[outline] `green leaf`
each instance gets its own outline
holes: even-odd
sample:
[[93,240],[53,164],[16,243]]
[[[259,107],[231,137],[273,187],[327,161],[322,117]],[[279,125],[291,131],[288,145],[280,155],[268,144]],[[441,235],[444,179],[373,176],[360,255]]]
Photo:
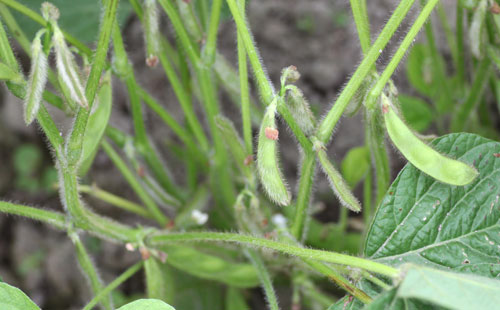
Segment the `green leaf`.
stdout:
[[233,287],[229,287],[226,293],[225,306],[225,310],[248,310],[250,309],[248,305],[247,305],[244,297],[242,293],[239,289]]
[[40,166],[42,162],[42,154],[40,149],[36,145],[30,144],[24,144],[14,150],[14,168],[17,174],[24,176],[29,176],[33,175]]
[[112,102],[112,96],[111,73],[109,70],[107,73],[103,75],[101,88],[98,92],[98,100],[96,105],[94,105],[95,109],[91,114],[89,118],[87,128],[83,142],[83,149],[82,162],[79,171],[79,176],[84,176],[92,164],[92,163],[98,150],[99,145],[108,123],[111,114]]
[[29,299],[30,298],[19,289],[9,285],[6,283],[0,282],[0,309],[5,310],[41,310],[34,302]]
[[423,100],[419,98],[414,97],[405,95],[401,95],[398,97],[403,115],[409,126],[413,129],[419,132],[425,131],[430,125],[434,119],[435,115],[429,105]]
[[175,310],[174,308],[162,301],[155,299],[142,299],[138,300],[123,306],[118,309],[119,310],[171,310]]
[[174,299],[175,282],[170,269],[171,267],[163,263],[154,257],[151,257],[145,261],[144,265],[146,280],[147,296],[150,298],[154,298],[163,300],[171,303]]
[[343,160],[341,164],[341,172],[349,186],[353,188],[362,180],[363,180],[366,174],[369,170],[371,166],[371,162],[370,158],[369,149],[364,146],[362,147],[356,147],[351,149],[347,154]]
[[452,186],[441,183],[426,175],[410,164],[403,169],[389,189],[378,209],[367,235],[364,252],[365,256],[380,262],[395,266],[407,263],[412,263],[490,277],[497,277],[500,272],[500,185],[498,181],[500,177],[500,143],[472,134],[461,133],[446,135],[431,142],[437,151],[475,166],[480,173],[479,177],[467,186]]
[[434,93],[435,86],[433,86],[434,79],[432,65],[432,60],[429,54],[428,49],[425,45],[421,44],[415,44],[411,50],[409,54],[406,67],[408,80],[412,86],[416,89],[421,93],[425,95],[430,96]]
[[[101,0],[72,1],[62,0],[51,0],[50,2],[59,8],[60,16],[58,23],[61,28],[80,40],[85,42],[89,42],[97,40],[97,36],[100,23],[100,19],[102,15],[102,9]],[[23,31],[25,31],[31,40],[35,34],[42,26],[17,11],[12,10],[13,15]],[[131,11],[131,7],[128,1],[120,1],[117,14],[117,21],[119,25],[123,25]],[[22,4],[37,12],[40,12],[41,4],[46,0],[23,0]]]
[[453,310],[484,309],[498,309],[500,304],[500,281],[472,275],[468,275],[449,272],[418,266],[410,266],[406,273],[405,277],[397,292],[397,297],[410,298],[415,298],[431,302]]
[[168,254],[167,263],[180,270],[197,277],[204,279],[212,280],[224,283],[233,286],[242,288],[257,287],[260,283],[256,270],[251,264],[243,263],[234,263],[212,255],[206,254],[194,248],[186,246],[169,245],[167,246],[162,246],[161,250]]

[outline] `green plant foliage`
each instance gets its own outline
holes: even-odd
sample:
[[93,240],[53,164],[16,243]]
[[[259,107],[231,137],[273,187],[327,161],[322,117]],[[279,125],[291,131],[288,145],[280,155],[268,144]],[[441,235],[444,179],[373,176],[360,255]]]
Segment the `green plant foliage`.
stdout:
[[397,291],[397,297],[420,299],[426,301],[454,310],[483,309],[497,309],[500,304],[500,281],[478,276],[461,274],[449,272],[418,266],[410,266],[405,275],[404,278]]
[[253,266],[249,264],[241,263],[234,263],[212,255],[206,254],[191,247],[185,246],[178,246],[170,245],[161,248],[165,253],[169,253],[167,263],[184,272],[203,279],[212,280],[216,281],[237,287],[244,288],[259,286],[259,278]]
[[436,181],[409,164],[402,170],[387,192],[377,211],[373,222],[368,232],[364,252],[367,257],[396,266],[406,263],[414,263],[436,268],[447,269],[490,277],[495,277],[500,271],[500,264],[498,260],[500,253],[500,226],[498,222],[500,218],[500,189],[496,181],[500,173],[500,159],[495,156],[500,150],[500,143],[471,134],[450,134],[435,140],[431,143],[437,151],[474,165],[481,175],[473,182],[465,187],[450,186]]
[[123,306],[118,309],[119,310],[146,310],[144,309],[151,310],[175,310],[174,308],[162,301],[155,299],[142,299],[138,300]]
[[407,77],[412,86],[416,89],[421,93],[429,96],[433,94],[435,90],[435,79],[433,75],[432,60],[429,54],[427,46],[420,43],[416,43],[412,48],[409,54],[406,66]]
[[371,164],[369,149],[365,146],[361,147],[356,147],[351,149],[346,155],[341,164],[341,172],[344,178],[348,184],[351,188],[355,187],[359,182],[363,180],[370,168]]
[[[99,28],[102,11],[101,6],[101,0],[70,1],[62,0],[53,0],[49,1],[59,8],[61,17],[58,22],[60,26],[72,35],[85,42],[90,42],[96,40]],[[31,39],[35,34],[39,29],[39,25],[27,17],[16,12],[12,12],[14,16],[23,30],[24,30]],[[121,1],[118,13],[118,21],[119,25],[123,25],[131,11],[131,7],[128,1]],[[46,0],[23,0],[22,3],[33,10],[38,12],[42,4]],[[84,15],[86,18],[79,18]]]
[[111,114],[112,102],[111,72],[109,71],[103,75],[100,89],[98,93],[97,102],[89,118],[88,130],[83,141],[83,147],[82,162],[79,169],[79,174],[84,176],[92,164],[92,163],[98,150],[99,145],[109,120]]
[[40,308],[32,301],[19,289],[9,285],[6,283],[0,282],[0,309],[11,310],[40,310]]
[[400,103],[400,107],[403,115],[409,126],[416,131],[423,132],[428,129],[431,124],[435,118],[435,115],[432,110],[430,106],[423,100],[419,98],[405,95],[400,95],[398,99]]

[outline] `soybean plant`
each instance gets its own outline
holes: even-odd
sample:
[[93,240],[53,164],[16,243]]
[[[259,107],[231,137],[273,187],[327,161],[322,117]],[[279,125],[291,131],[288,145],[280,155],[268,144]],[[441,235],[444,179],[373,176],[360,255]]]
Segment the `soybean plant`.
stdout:
[[[0,212],[38,220],[66,233],[74,244],[76,257],[93,295],[82,309],[196,309],[207,293],[217,297],[204,302],[203,309],[251,309],[253,288],[261,286],[269,309],[278,310],[288,297],[293,309],[498,309],[499,301],[500,211],[499,203],[500,143],[471,133],[452,133],[432,140],[413,130],[409,111],[392,75],[410,49],[409,80],[432,101],[437,117],[426,122],[441,132],[446,128],[460,132],[469,118],[476,122],[485,115],[477,107],[488,104],[487,85],[500,100],[500,83],[491,63],[500,67],[498,45],[500,38],[500,8],[496,0],[456,1],[456,34],[451,31],[439,0],[420,1],[420,11],[384,69],[377,61],[414,5],[415,0],[401,0],[373,41],[366,0],[349,0],[362,52],[362,60],[341,92],[322,117],[316,114],[299,86],[300,70],[294,66],[285,67],[277,84],[270,79],[251,32],[244,0],[142,0],[128,0],[143,28],[145,58],[141,65],[163,71],[171,87],[184,116],[176,120],[167,107],[144,88],[135,73],[117,18],[119,0],[104,0],[95,51],[66,31],[57,6],[44,2],[40,14],[16,0],[0,0],[0,76],[10,92],[23,101],[25,124],[37,124],[45,136],[59,175],[58,188],[63,209],[57,211],[0,201]],[[118,244],[138,254],[136,262],[110,283],[104,283],[84,241],[87,234]],[[340,117],[363,113],[365,132],[365,144],[349,151],[339,170],[326,152]],[[106,190],[106,184],[84,184],[96,154],[102,150],[138,198],[133,202]],[[323,224],[314,218],[316,170],[319,165],[341,205],[338,223]],[[237,69],[220,53],[217,44],[219,26],[226,3],[236,28]],[[133,134],[113,126],[109,122],[114,100],[113,83],[124,83],[129,100]],[[142,269],[145,275],[144,298],[125,305],[115,304],[111,293]],[[290,174],[280,160],[279,141],[286,134],[297,141],[298,185],[295,191],[286,184]],[[436,7],[450,46],[456,76],[450,78],[436,46],[430,16]],[[158,150],[163,146],[149,136],[144,115],[147,108],[154,112],[176,140],[165,147],[174,160],[166,161]],[[143,220],[134,225],[122,223],[99,214],[83,200],[86,194]],[[11,308],[41,309],[19,290],[0,281],[0,304]],[[424,27],[428,43],[424,53],[432,65],[432,85],[426,85],[422,66],[412,66],[413,56],[423,51],[419,45],[411,46]],[[392,183],[386,140],[390,141],[409,162]],[[241,113],[242,128],[237,128],[219,105],[219,90],[224,91]],[[7,33],[22,47],[31,60],[30,74],[26,80]],[[39,24],[39,29],[32,40],[12,14],[12,9]],[[63,110],[73,123],[67,132],[58,127],[46,105]],[[363,212],[363,232],[351,230],[348,211]],[[164,33],[162,18],[166,19],[176,35],[173,41]],[[276,294],[275,284],[290,286],[291,296]],[[351,189],[362,182],[364,196],[361,203]],[[170,172],[175,165],[183,165],[184,177]],[[347,293],[342,298],[331,291],[335,285]],[[465,60],[466,41],[474,59]],[[469,33],[465,36],[464,15],[468,15]],[[251,74],[258,96],[253,96],[250,87]],[[279,131],[278,118],[291,130]],[[464,86],[454,95],[451,85]],[[54,52],[55,66],[48,61]],[[469,85],[467,74],[475,76]]]

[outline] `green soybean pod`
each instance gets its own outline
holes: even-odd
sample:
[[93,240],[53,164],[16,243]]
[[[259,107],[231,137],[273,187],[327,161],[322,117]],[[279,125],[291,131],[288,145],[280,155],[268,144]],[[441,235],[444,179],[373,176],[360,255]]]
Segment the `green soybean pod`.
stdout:
[[32,62],[26,94],[24,108],[24,119],[26,124],[29,125],[35,119],[42,101],[42,94],[46,84],[48,71],[47,57],[44,53],[40,37],[46,30],[41,30],[36,35],[32,44]]
[[453,185],[460,186],[466,185],[472,182],[479,174],[476,169],[460,161],[449,158],[441,154],[420,140],[407,126],[396,113],[389,99],[386,95],[382,95],[382,108],[387,131],[393,143],[405,157],[411,163],[417,168],[425,173],[441,182]]
[[348,185],[340,173],[333,165],[329,160],[325,151],[319,141],[315,141],[315,147],[319,161],[323,171],[327,176],[330,182],[331,187],[334,192],[340,201],[342,205],[355,212],[361,211],[361,204],[356,198],[351,191]]
[[262,186],[272,201],[280,205],[285,206],[289,204],[291,199],[291,195],[285,182],[279,167],[277,148],[277,142],[279,133],[276,127],[275,119],[276,103],[274,100],[268,107],[263,118],[260,130],[258,141],[257,166]]
[[293,85],[286,86],[288,90],[287,95],[286,102],[289,107],[290,112],[303,132],[308,136],[312,135],[316,126],[316,121],[315,117],[310,108],[309,104],[304,96],[303,92],[300,89]]

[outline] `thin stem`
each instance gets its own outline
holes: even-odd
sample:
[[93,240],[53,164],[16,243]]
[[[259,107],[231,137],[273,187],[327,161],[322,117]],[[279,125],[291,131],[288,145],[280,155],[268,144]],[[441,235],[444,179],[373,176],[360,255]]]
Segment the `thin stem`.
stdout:
[[15,215],[26,217],[34,220],[43,222],[53,226],[54,227],[61,230],[66,230],[67,227],[66,222],[66,218],[64,214],[54,211],[50,211],[36,208],[28,206],[10,203],[8,202],[0,201],[0,212]]
[[370,33],[370,27],[369,20],[367,15],[366,6],[366,0],[350,0],[351,8],[356,26],[361,47],[364,55],[367,54],[371,44]]
[[245,250],[245,253],[252,263],[256,270],[260,280],[265,293],[268,304],[270,310],[279,310],[278,299],[273,287],[271,278],[263,261],[259,255],[255,250],[249,248]]
[[457,57],[455,66],[460,86],[465,84],[465,54],[464,37],[463,18],[464,20],[463,12],[465,12],[458,1],[456,4],[456,51]]
[[437,6],[437,12],[443,29],[445,34],[448,46],[449,46],[452,57],[454,63],[457,64],[458,60],[455,38],[453,33],[450,27],[445,9],[443,5],[443,2],[439,2]]
[[167,222],[167,218],[161,211],[154,201],[145,190],[132,172],[118,154],[109,143],[105,139],[101,143],[103,149],[112,161],[122,174],[134,191],[139,197],[139,199],[143,202],[155,219],[160,225],[165,225]]
[[378,37],[361,63],[336,101],[319,126],[316,135],[319,140],[324,143],[328,142],[338,121],[342,115],[345,109],[373,67],[381,52],[385,47],[403,20],[413,4],[415,0],[402,0],[394,12]]
[[366,109],[365,122],[366,122],[365,129],[365,139],[370,151],[371,159],[375,168],[375,184],[376,188],[375,201],[375,206],[377,206],[383,198],[390,184],[390,179],[391,175],[388,154],[385,139],[385,130],[383,126],[383,122],[381,119],[380,110],[372,110]]
[[377,81],[375,85],[370,92],[367,104],[369,109],[373,109],[376,103],[376,99],[380,96],[385,86],[394,72],[415,38],[418,34],[434,8],[439,1],[440,0],[430,0],[426,4],[410,29],[405,37],[403,41],[380,77]]
[[82,310],[92,310],[100,301],[100,300],[104,298],[114,290],[140,270],[143,266],[144,262],[140,261],[129,268],[127,270],[114,280],[107,286],[101,290],[99,294],[92,299]]
[[[75,247],[76,255],[82,271],[87,277],[89,281],[91,289],[94,295],[97,295],[103,288],[102,281],[100,278],[96,268],[93,263],[85,247],[78,236],[76,232],[70,232],[69,235]],[[101,304],[104,309],[109,310],[113,309],[112,304],[111,295],[107,294],[109,295],[101,300]]]
[[93,62],[87,82],[85,90],[85,95],[89,106],[88,109],[82,108],[79,109],[71,132],[67,144],[67,164],[71,166],[76,166],[81,158],[83,150],[83,142],[87,127],[88,121],[102,73],[105,66],[112,29],[115,22],[118,0],[109,0],[105,2],[105,7],[100,29],[96,52],[93,58]]
[[240,10],[235,0],[227,0],[228,5],[237,27],[238,34],[240,35],[245,47],[251,64],[253,69],[259,91],[266,106],[270,104],[274,98],[275,92],[271,82],[263,68],[260,59],[260,57],[245,19],[240,12]]
[[370,303],[372,300],[365,292],[361,290],[351,283],[343,276],[334,269],[330,267],[323,263],[309,259],[304,259],[303,261],[312,268],[317,271],[326,276],[350,294],[362,302],[366,304]]
[[[248,72],[247,57],[245,49],[243,40],[240,34],[238,32],[237,37],[237,42],[238,64],[240,84],[241,100],[241,109],[243,128],[243,134],[246,150],[248,154],[253,154],[253,147],[252,128],[250,106],[250,100],[248,80]],[[244,19],[245,17],[245,0],[239,0],[240,13]]]
[[152,215],[146,210],[141,206],[135,203],[110,193],[99,188],[95,185],[90,186],[84,185],[80,185],[78,189],[81,193],[85,193],[121,209],[134,213],[138,215],[146,218],[153,219]]
[[153,246],[172,242],[187,241],[221,241],[225,242],[247,244],[253,246],[266,248],[278,251],[282,253],[296,256],[302,258],[349,266],[363,269],[391,277],[396,277],[400,274],[397,269],[376,262],[361,258],[338,253],[304,248],[276,241],[246,235],[230,233],[204,232],[191,232],[181,233],[159,232],[151,236],[149,241]]
[[493,70],[493,66],[489,57],[485,57],[479,64],[476,72],[474,81],[471,87],[471,90],[465,102],[460,106],[458,110],[453,116],[450,129],[453,132],[463,131],[467,124],[467,120],[472,111],[479,103],[482,96],[483,92],[486,87],[490,75]]
[[304,225],[308,215],[307,213],[310,203],[312,190],[312,186],[314,179],[316,167],[316,156],[314,152],[310,151],[306,153],[301,165],[301,170],[295,213],[292,225],[290,229],[292,234],[295,239],[301,241],[304,237]]

